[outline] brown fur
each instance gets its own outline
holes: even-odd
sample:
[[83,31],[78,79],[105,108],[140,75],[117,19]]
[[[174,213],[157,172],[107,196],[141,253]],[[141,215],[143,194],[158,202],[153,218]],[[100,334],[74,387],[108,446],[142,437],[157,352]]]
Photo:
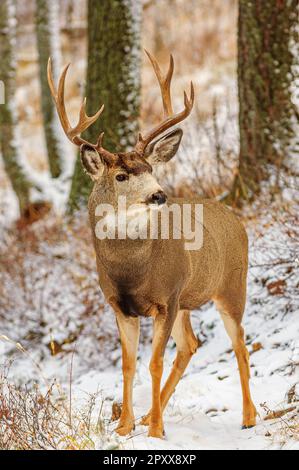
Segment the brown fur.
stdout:
[[118,160],[115,166],[123,169],[129,174],[139,175],[144,172],[152,172],[152,167],[148,164],[146,160],[142,158],[135,152],[130,152],[126,153],[117,153]]

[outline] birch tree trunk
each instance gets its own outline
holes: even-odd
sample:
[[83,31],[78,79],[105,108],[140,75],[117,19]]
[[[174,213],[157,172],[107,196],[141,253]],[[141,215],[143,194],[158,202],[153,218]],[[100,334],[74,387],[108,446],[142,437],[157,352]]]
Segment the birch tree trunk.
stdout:
[[279,177],[280,169],[288,166],[288,155],[293,149],[295,138],[295,129],[298,124],[298,114],[292,100],[291,84],[295,81],[294,56],[294,45],[298,40],[298,34],[296,30],[298,22],[298,0],[239,0],[238,39],[238,80],[239,102],[240,152],[239,172],[236,178],[233,189],[233,198],[251,199],[260,189],[261,182],[269,178],[270,174],[276,173],[276,183],[279,188]]
[[[140,102],[140,69],[141,15],[142,9],[141,0],[88,0],[88,61],[86,79],[87,110],[89,115],[95,113],[99,108],[101,104],[105,104],[105,109],[98,122],[85,132],[84,137],[91,142],[96,142],[97,138],[101,131],[105,131],[104,146],[111,151],[124,151],[134,144],[138,130],[138,121]],[[69,203],[71,211],[86,203],[89,194],[92,186],[91,182],[83,171],[78,157],[75,169]]]
[[37,44],[39,60],[39,70],[41,90],[41,101],[43,120],[43,125],[45,136],[50,172],[53,178],[59,177],[63,169],[62,164],[61,148],[58,133],[59,125],[53,101],[51,97],[47,80],[47,66],[48,58],[51,56],[55,78],[57,79],[60,67],[60,53],[59,30],[59,0],[36,0],[36,26]]
[[21,216],[29,205],[30,185],[26,178],[19,160],[19,156],[20,150],[17,145],[15,131],[17,123],[17,113],[15,99],[16,77],[16,64],[15,60],[16,48],[16,6],[14,0],[1,0],[0,7],[0,79],[3,83],[5,92],[5,103],[0,105],[0,149],[4,163],[4,167],[19,201],[20,212]]

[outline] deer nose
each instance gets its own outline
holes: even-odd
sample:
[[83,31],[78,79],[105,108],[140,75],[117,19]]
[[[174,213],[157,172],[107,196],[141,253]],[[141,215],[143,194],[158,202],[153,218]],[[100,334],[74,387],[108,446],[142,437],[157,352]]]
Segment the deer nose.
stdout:
[[147,202],[150,204],[156,204],[160,205],[165,203],[167,199],[167,198],[166,194],[162,191],[158,191],[147,198]]

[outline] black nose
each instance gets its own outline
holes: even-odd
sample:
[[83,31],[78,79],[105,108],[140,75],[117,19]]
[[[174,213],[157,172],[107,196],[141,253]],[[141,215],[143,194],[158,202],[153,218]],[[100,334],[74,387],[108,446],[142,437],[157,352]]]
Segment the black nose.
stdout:
[[167,199],[167,198],[166,194],[162,191],[159,191],[155,193],[148,197],[148,203],[152,203],[160,205],[165,203]]

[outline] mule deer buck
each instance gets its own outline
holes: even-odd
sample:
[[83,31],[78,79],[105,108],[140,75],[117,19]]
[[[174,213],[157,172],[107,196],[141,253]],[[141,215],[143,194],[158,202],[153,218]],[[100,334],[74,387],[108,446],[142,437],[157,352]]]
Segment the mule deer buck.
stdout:
[[[163,75],[156,60],[147,52],[160,86],[165,116],[163,120],[145,135],[139,134],[135,148],[127,153],[113,153],[103,148],[103,132],[95,145],[86,141],[79,135],[98,119],[103,110],[103,106],[94,116],[88,117],[85,110],[85,99],[81,107],[79,121],[75,127],[71,126],[65,109],[64,96],[65,79],[69,65],[62,71],[57,92],[53,82],[50,58],[48,66],[48,80],[51,91],[64,132],[71,142],[80,147],[81,158],[84,169],[95,183],[89,198],[88,207],[96,254],[99,282],[106,299],[114,309],[122,345],[123,381],[123,405],[117,432],[121,435],[126,435],[134,429],[134,417],[132,400],[139,332],[140,316],[151,316],[154,324],[151,361],[149,367],[152,379],[152,408],[141,423],[149,426],[149,436],[162,438],[164,432],[162,414],[199,343],[192,330],[189,313],[212,299],[219,310],[237,358],[243,398],[243,427],[255,426],[256,420],[256,410],[251,398],[249,384],[250,373],[248,352],[244,340],[244,331],[241,324],[245,303],[248,260],[248,244],[246,232],[236,216],[222,204],[212,200],[192,199],[175,199],[176,204],[203,204],[203,243],[200,249],[191,251],[184,249],[184,239],[148,239],[98,239],[95,235],[97,218],[95,214],[97,206],[104,203],[116,207],[119,195],[125,196],[128,204],[137,203],[143,207],[162,206],[174,201],[168,198],[152,173],[152,167],[159,163],[166,164],[177,152],[182,136],[182,130],[178,128],[165,134],[165,132],[188,117],[195,101],[192,81],[190,97],[184,92],[184,109],[177,114],[173,112],[170,89],[174,66],[172,55],[167,75]],[[161,392],[164,351],[170,336],[176,341],[177,355],[168,378]]]

